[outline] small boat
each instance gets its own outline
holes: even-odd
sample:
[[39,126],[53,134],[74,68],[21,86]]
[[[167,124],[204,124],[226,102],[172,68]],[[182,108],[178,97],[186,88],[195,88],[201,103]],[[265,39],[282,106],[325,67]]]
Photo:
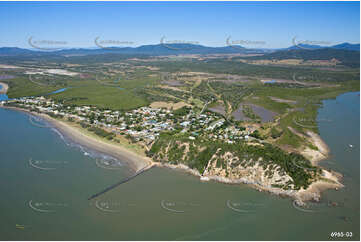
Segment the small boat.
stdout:
[[208,181],[211,180],[207,177],[201,176],[200,179],[202,181]]
[[351,144],[348,145],[350,146],[348,147],[353,148],[353,145]]

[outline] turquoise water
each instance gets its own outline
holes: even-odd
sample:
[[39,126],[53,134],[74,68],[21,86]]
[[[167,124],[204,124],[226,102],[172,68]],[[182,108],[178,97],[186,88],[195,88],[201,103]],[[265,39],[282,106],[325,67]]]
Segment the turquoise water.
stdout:
[[[295,209],[291,199],[280,197],[257,191],[244,185],[230,185],[213,182],[200,182],[198,178],[182,172],[161,168],[154,168],[126,183],[91,201],[86,200],[89,196],[131,174],[130,170],[124,165],[108,166],[110,158],[76,145],[50,128],[40,128],[47,125],[43,121],[20,112],[0,108],[0,190],[1,194],[0,205],[1,211],[0,240],[329,240],[331,232],[353,232],[352,240],[359,240],[359,172],[360,166],[359,151],[359,93],[347,93],[334,100],[327,100],[319,111],[319,119],[331,120],[331,122],[320,122],[320,134],[332,150],[332,157],[321,165],[343,173],[345,189],[325,192],[321,203],[309,205],[312,212],[306,212]],[[328,202],[337,202],[337,207],[328,206]],[[42,170],[31,165],[43,168],[51,168],[51,170]],[[17,228],[16,224],[24,226],[24,230]]]
[[8,100],[8,96],[5,94],[0,94],[0,101]]
[[55,94],[63,92],[68,89],[66,88],[62,88],[60,89],[59,89],[55,91],[51,92],[48,94],[47,95]]
[[275,80],[272,80],[268,81],[263,82],[265,83],[275,83],[277,81]]
[[[0,94],[0,101],[8,100],[8,96],[5,94]],[[3,87],[0,83],[0,91]]]
[[[69,88],[62,88],[60,89],[59,89],[55,91],[45,94],[46,95],[48,95],[60,93],[65,91]],[[0,94],[0,101],[8,100],[9,99],[7,95],[5,94]],[[0,85],[0,90],[3,88],[1,84]]]

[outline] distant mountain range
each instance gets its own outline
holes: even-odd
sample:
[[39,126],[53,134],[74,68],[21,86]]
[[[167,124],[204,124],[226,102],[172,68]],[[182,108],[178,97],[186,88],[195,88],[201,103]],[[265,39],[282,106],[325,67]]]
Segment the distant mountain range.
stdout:
[[332,48],[338,49],[351,50],[356,51],[360,51],[360,44],[353,44],[347,43],[343,43],[341,44],[332,46]]
[[156,45],[145,45],[137,47],[119,47],[99,48],[95,49],[77,48],[57,50],[51,51],[35,50],[23,49],[15,47],[6,47],[0,48],[0,56],[9,55],[7,56],[26,55],[44,55],[42,56],[51,55],[83,55],[106,54],[113,53],[117,54],[148,55],[153,55],[157,56],[162,55],[195,54],[225,54],[248,53],[263,53],[266,51],[254,49],[247,49],[243,47],[239,46],[215,47],[209,47],[200,45],[188,44],[158,44]]
[[340,44],[332,46],[324,46],[316,45],[300,44],[292,46],[288,48],[286,48],[286,50],[305,49],[311,50],[318,49],[328,48],[335,49],[339,49],[355,51],[360,51],[360,44],[353,44],[347,43],[343,43],[341,44]]
[[335,49],[355,51],[360,51],[360,44],[341,43],[337,45],[331,46],[307,45],[301,44],[282,49],[256,49],[246,48],[238,45],[222,47],[210,47],[192,44],[168,44],[146,45],[135,47],[120,47],[98,48],[97,49],[91,48],[76,48],[57,50],[50,51],[36,50],[32,50],[14,47],[4,47],[0,48],[0,56],[17,56],[21,55],[26,56],[38,56],[61,55],[65,56],[78,55],[85,55],[106,54],[113,53],[117,54],[140,55],[152,55],[156,56],[163,55],[196,54],[206,55],[204,54],[263,54],[289,50],[305,50],[328,49]]

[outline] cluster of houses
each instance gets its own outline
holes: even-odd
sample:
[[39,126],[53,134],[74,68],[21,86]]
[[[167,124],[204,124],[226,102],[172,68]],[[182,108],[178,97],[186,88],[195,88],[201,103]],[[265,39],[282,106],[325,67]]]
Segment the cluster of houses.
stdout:
[[57,116],[70,120],[101,128],[113,133],[127,136],[135,141],[142,141],[149,146],[162,131],[174,131],[182,133],[188,136],[190,140],[194,140],[201,136],[211,140],[222,140],[228,143],[232,143],[240,139],[248,140],[253,138],[249,136],[255,129],[254,127],[237,127],[234,125],[229,125],[223,117],[213,112],[196,113],[192,108],[187,107],[185,112],[179,114],[173,111],[162,108],[158,108],[142,107],[131,111],[125,112],[110,110],[102,110],[95,107],[87,106],[78,106],[62,104],[43,97],[29,97],[25,98],[19,98],[1,102],[0,105],[15,105],[30,110]]

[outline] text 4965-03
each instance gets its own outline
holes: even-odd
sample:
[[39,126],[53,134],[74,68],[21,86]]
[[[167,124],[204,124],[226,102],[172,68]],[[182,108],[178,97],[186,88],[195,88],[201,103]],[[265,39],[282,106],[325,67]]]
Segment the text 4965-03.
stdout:
[[333,238],[351,238],[353,237],[353,233],[351,232],[331,232],[330,236]]

